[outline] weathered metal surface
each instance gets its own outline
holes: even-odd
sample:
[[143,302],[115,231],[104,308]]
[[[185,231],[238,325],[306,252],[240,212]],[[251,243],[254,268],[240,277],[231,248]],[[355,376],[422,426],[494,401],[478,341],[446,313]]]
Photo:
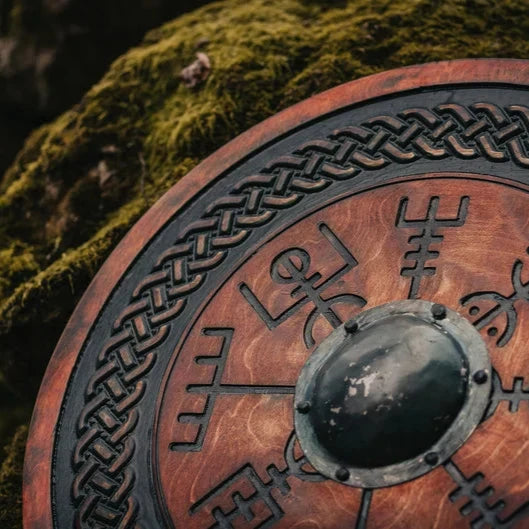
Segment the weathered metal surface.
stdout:
[[[142,527],[209,528],[400,528],[529,527],[529,482],[525,472],[529,456],[529,393],[524,382],[529,375],[529,277],[525,270],[529,240],[529,178],[529,62],[490,60],[434,64],[395,71],[344,85],[292,108],[241,136],[204,162],[166,194],[128,234],[94,280],[71,319],[51,360],[34,414],[25,467],[24,512],[26,529]],[[492,367],[470,370],[465,382],[465,403],[452,398],[450,431],[471,402],[467,388],[492,387],[483,419],[447,451],[421,447],[422,462],[432,467],[390,487],[352,487],[344,468],[329,480],[310,466],[310,453],[303,454],[296,437],[294,396],[301,371],[315,349],[337,328],[366,310],[406,298],[441,304],[472,323],[485,344]]]
[[352,486],[370,489],[391,486],[413,479],[431,470],[451,457],[480,423],[490,402],[490,380],[491,366],[487,348],[477,330],[461,315],[440,305],[421,300],[404,300],[385,304],[363,312],[334,330],[309,357],[297,380],[295,426],[296,434],[303,451],[316,470],[327,477]]

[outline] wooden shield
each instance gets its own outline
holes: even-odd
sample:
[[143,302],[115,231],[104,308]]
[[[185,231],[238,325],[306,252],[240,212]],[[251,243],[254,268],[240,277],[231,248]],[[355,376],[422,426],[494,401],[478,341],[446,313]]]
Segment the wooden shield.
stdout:
[[[300,103],[248,131],[208,158],[177,184],[133,227],[98,273],[76,309],[51,359],[35,408],[25,461],[24,516],[26,529],[70,528],[281,529],[390,529],[529,528],[529,388],[529,269],[529,61],[467,60],[404,68],[348,83]],[[416,424],[414,411],[418,393],[403,404],[411,418],[398,431],[384,423],[371,449],[405,454],[382,464],[374,453],[348,463],[315,455],[310,418],[313,393],[297,398],[316,379],[309,360],[331,353],[332,339],[345,340],[386,304],[403,301],[412,313],[456,323],[474,345],[462,345],[462,394],[435,441],[407,452],[411,439],[430,439],[428,422]],[[441,369],[437,379],[449,385],[440,392],[435,379],[420,390],[420,402],[446,402],[455,387]],[[470,348],[485,351],[475,365]],[[399,362],[390,355],[386,375]],[[353,447],[361,427],[348,436]],[[405,393],[414,383],[400,380]],[[395,463],[391,476],[382,469]],[[366,395],[371,378],[361,384]]]

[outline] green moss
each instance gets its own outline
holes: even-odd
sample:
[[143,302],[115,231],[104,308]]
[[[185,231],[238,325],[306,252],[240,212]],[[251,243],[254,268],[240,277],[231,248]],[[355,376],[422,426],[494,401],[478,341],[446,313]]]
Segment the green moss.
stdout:
[[0,299],[5,299],[9,293],[13,290],[13,285],[21,284],[30,278],[39,271],[39,267],[36,261],[31,247],[19,241],[15,241],[0,250]]
[[5,456],[0,467],[0,523],[2,523],[2,527],[12,529],[21,527],[21,513],[22,503],[21,499],[23,462],[25,441],[27,436],[27,426],[21,426],[17,430],[10,442],[4,449]]

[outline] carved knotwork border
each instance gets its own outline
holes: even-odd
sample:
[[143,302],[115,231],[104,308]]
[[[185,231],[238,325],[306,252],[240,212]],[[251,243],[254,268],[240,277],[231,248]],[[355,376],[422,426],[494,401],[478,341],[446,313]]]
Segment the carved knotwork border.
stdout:
[[449,157],[468,159],[483,157],[494,162],[512,162],[521,167],[529,168],[529,108],[521,105],[510,105],[503,108],[487,102],[478,102],[471,105],[442,104],[430,109],[416,107],[406,109],[394,116],[380,115],[367,120],[360,125],[340,128],[327,137],[303,144],[291,153],[274,160],[259,172],[241,179],[228,194],[214,201],[204,212],[201,218],[190,225],[176,243],[159,255],[150,273],[137,284],[127,305],[113,324],[109,337],[97,355],[95,369],[84,392],[85,403],[78,418],[76,428],[77,441],[72,460],[74,478],[71,489],[76,511],[76,527],[137,527],[139,503],[134,496],[135,476],[130,464],[135,454],[134,432],[139,418],[138,406],[146,390],[148,374],[156,362],[158,348],[168,337],[173,322],[186,307],[188,296],[201,287],[208,273],[226,258],[230,250],[242,244],[256,227],[268,224],[278,213],[300,202],[305,196],[321,192],[334,182],[354,178],[363,171],[377,170],[393,163],[408,164],[421,159],[437,160]]

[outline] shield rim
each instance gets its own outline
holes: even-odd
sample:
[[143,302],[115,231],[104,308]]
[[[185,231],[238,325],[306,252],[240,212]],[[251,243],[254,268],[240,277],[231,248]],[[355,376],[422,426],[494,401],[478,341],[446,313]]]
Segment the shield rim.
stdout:
[[398,68],[345,83],[304,100],[276,114],[238,136],[209,156],[168,190],[135,224],[118,244],[92,280],[72,314],[53,353],[43,378],[33,411],[25,454],[23,477],[23,528],[28,529],[51,529],[53,525],[51,500],[53,451],[57,424],[64,396],[78,356],[88,336],[92,324],[105,305],[115,286],[143,248],[166,222],[187,206],[202,189],[215,183],[236,163],[292,129],[353,104],[362,104],[380,97],[423,88],[484,83],[491,85],[529,86],[529,60],[509,59],[462,59],[460,60],[435,62]]

